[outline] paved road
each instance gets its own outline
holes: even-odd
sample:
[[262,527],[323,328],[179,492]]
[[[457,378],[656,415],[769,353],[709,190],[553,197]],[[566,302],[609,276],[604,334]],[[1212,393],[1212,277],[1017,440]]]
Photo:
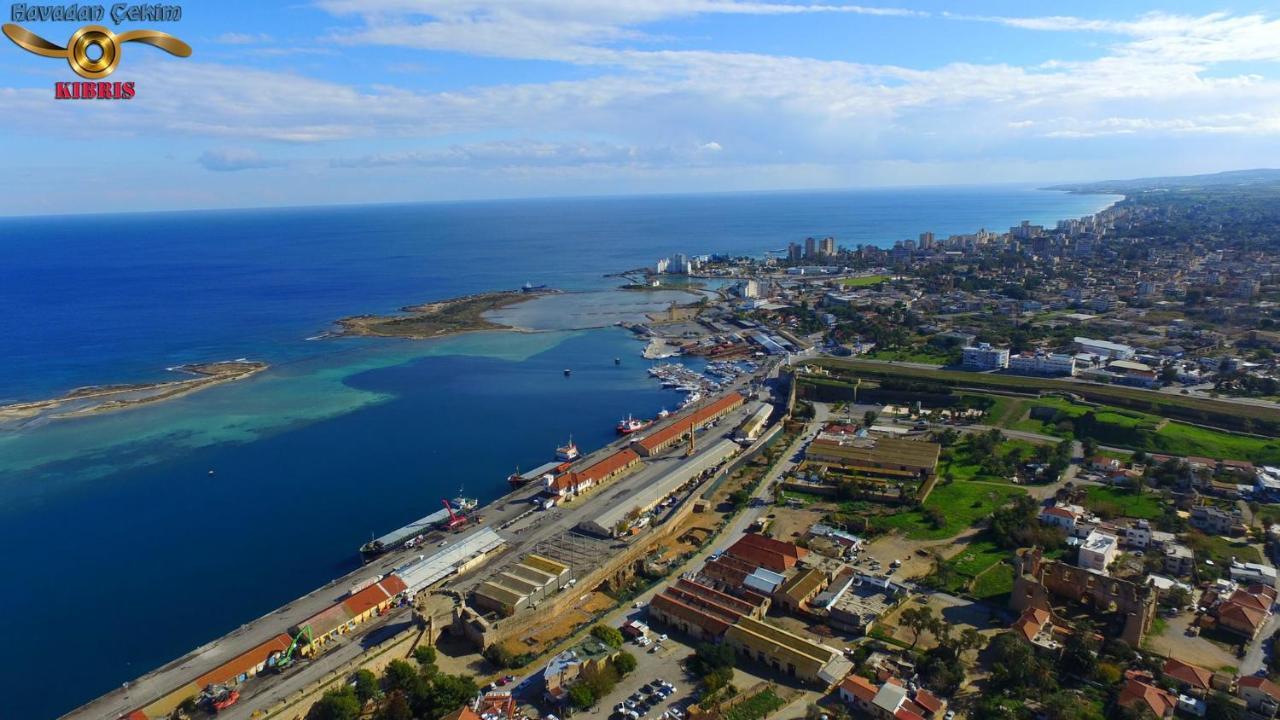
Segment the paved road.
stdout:
[[1280,629],[1280,613],[1273,613],[1267,623],[1254,641],[1250,643],[1246,651],[1246,655],[1242,660],[1239,667],[1240,677],[1252,675],[1264,667],[1266,660],[1265,654],[1262,646],[1264,641],[1269,638]]

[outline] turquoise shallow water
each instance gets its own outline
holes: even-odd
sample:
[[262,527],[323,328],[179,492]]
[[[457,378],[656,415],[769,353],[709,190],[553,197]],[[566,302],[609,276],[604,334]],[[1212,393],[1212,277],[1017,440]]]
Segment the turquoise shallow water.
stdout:
[[[255,378],[142,408],[0,434],[0,547],[0,570],[12,589],[0,595],[0,633],[7,639],[0,681],[8,717],[52,717],[356,567],[358,543],[432,510],[461,486],[484,499],[502,493],[508,472],[545,461],[570,432],[584,448],[605,443],[623,414],[650,415],[679,399],[647,378],[638,342],[611,324],[668,303],[666,296],[604,291],[616,282],[603,276],[677,251],[757,254],[811,234],[834,234],[845,244],[886,244],[929,228],[941,234],[1088,214],[1111,199],[1012,188],[516,202],[0,221],[0,378],[0,402],[48,397],[78,385],[166,379],[163,368],[186,362],[246,357],[268,360],[274,367]],[[527,281],[580,291],[506,309],[500,319],[543,333],[479,333],[426,342],[308,339],[345,314],[388,311],[405,304],[520,284]],[[30,693],[54,665],[60,668],[60,693]],[[92,624],[93,643],[84,642],[86,621]]]

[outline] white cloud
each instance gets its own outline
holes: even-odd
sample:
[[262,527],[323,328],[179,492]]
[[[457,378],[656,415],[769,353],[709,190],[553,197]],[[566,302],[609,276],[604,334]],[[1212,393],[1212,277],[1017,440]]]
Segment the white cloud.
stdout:
[[278,161],[269,160],[263,157],[255,150],[247,148],[238,148],[231,147],[206,150],[198,159],[199,164],[208,170],[218,172],[231,172],[245,170],[267,168],[283,164]]
[[215,41],[221,44],[232,45],[249,45],[266,43],[272,41],[272,37],[264,33],[253,34],[249,33],[227,32],[218,36]]

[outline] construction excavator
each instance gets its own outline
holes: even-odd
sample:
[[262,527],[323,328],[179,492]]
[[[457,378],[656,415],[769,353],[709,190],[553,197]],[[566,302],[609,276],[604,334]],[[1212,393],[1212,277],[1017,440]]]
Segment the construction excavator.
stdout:
[[290,666],[296,659],[295,655],[301,644],[310,644],[313,639],[311,627],[307,625],[299,629],[298,633],[294,636],[291,643],[285,651],[276,651],[267,658],[266,668],[275,672],[279,672]]

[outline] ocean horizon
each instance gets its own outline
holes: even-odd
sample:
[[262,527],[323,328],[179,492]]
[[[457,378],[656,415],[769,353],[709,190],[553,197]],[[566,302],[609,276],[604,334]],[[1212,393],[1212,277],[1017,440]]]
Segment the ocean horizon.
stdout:
[[[256,377],[139,408],[0,431],[0,540],[13,549],[39,541],[41,553],[10,552],[0,565],[19,592],[0,595],[0,629],[21,662],[0,675],[14,717],[54,717],[357,567],[359,543],[433,510],[460,489],[487,502],[506,491],[506,474],[543,463],[570,434],[586,451],[613,439],[613,424],[627,413],[648,417],[680,399],[648,378],[639,341],[613,324],[665,306],[673,296],[618,291],[608,274],[644,266],[672,253],[758,255],[808,236],[835,236],[839,244],[886,246],[929,230],[938,235],[1005,229],[1023,220],[1044,225],[1097,212],[1118,198],[1006,186],[510,200],[0,219],[0,300],[9,311],[0,323],[0,404],[54,397],[78,386],[176,379],[169,366],[245,357],[273,366]],[[488,290],[513,289],[528,281],[570,291],[510,310],[531,332],[480,332],[427,341],[357,338],[315,339],[342,316],[393,311],[402,306]],[[22,692],[39,684],[41,668],[59,667],[62,693]],[[78,615],[95,607],[95,643],[84,643]],[[59,663],[71,648],[79,661]]]

